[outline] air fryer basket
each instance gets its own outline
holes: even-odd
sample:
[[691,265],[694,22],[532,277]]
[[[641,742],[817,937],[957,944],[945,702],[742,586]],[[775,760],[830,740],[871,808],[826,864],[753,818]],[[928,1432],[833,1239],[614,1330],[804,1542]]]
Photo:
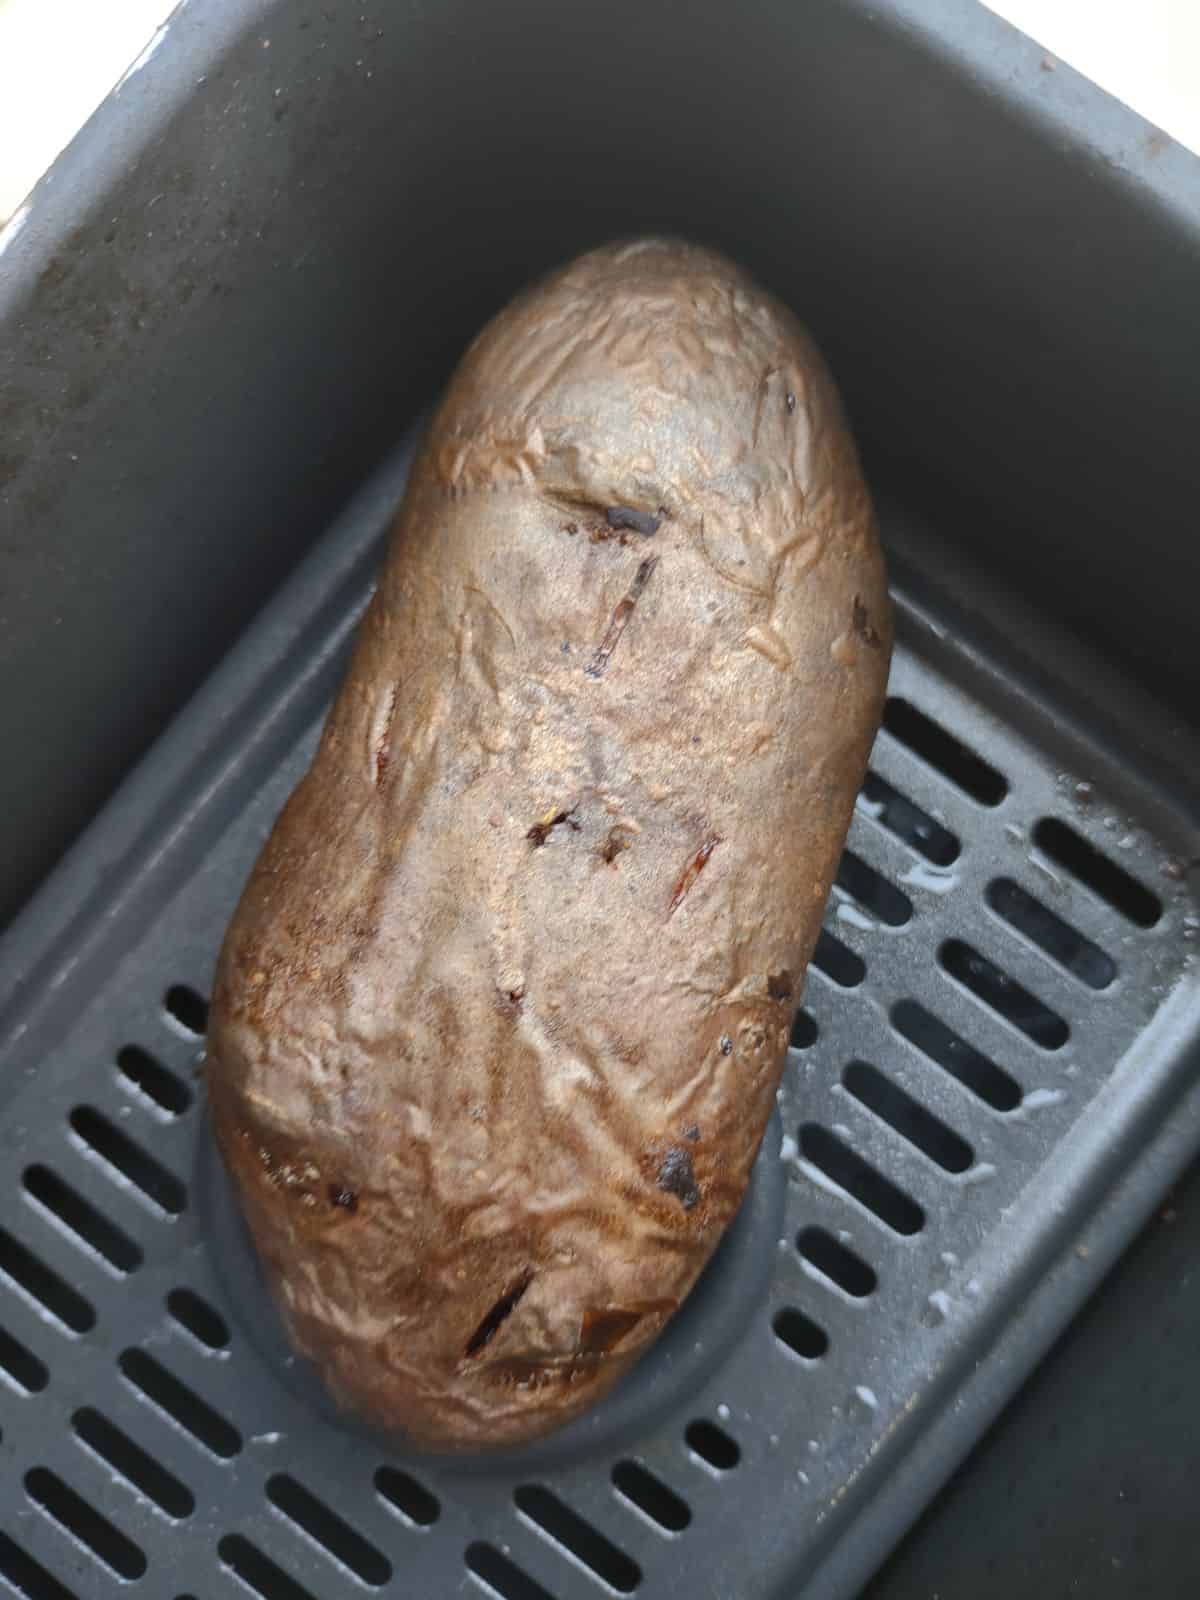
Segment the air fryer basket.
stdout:
[[29,1595],[98,1597],[139,1578],[156,1593],[333,1599],[375,1589],[434,1596],[480,1589],[513,1600],[619,1593],[706,1595],[840,1594],[879,1555],[881,1503],[910,1477],[932,1486],[924,1456],[971,1398],[982,1373],[1004,1390],[1004,1342],[1042,1297],[1067,1307],[1143,1208],[1129,1199],[1118,1222],[1098,1211],[1189,1090],[1178,1038],[1197,1018],[1197,906],[1181,866],[1193,843],[1160,795],[1129,780],[1003,662],[985,656],[898,585],[900,636],[886,713],[800,1011],[779,1104],[744,1209],[691,1303],[621,1391],[558,1439],[499,1457],[458,1463],[419,1458],[340,1419],[286,1348],[207,1132],[198,1067],[212,961],[244,876],[312,747],[404,475],[403,452],[356,501],[93,831],[79,855],[111,862],[78,912],[67,880],[47,890],[69,922],[6,1020],[0,1418],[16,1511],[0,1549],[0,1574]]
[[[0,809],[6,818],[0,904],[15,904],[88,815],[98,815],[0,943],[0,1590],[39,1600],[89,1600],[130,1592],[171,1599],[334,1600],[371,1593],[571,1600],[612,1593],[716,1599],[852,1595],[1019,1384],[1200,1142],[1200,907],[1194,610],[1199,247],[1194,162],[967,0],[816,0],[804,7],[482,5],[311,7],[302,0],[197,0],[184,6],[0,239]],[[198,1066],[214,953],[246,873],[313,746],[405,478],[397,422],[420,414],[465,339],[521,281],[590,242],[652,226],[699,235],[734,253],[810,318],[845,389],[882,511],[900,623],[889,703],[804,997],[777,1109],[740,1215],[702,1283],[660,1345],[595,1414],[530,1450],[460,1463],[423,1458],[340,1418],[286,1347],[208,1136]]]

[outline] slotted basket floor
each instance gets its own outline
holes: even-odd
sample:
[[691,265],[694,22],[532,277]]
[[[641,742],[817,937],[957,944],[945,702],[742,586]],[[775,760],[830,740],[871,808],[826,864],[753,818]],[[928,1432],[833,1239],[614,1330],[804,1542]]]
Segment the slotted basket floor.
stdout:
[[904,1473],[928,1423],[953,1407],[964,1372],[995,1359],[996,1332],[1047,1273],[1089,1250],[1073,1231],[1120,1178],[1102,1133],[1119,1115],[1142,1115],[1147,1141],[1165,1116],[1178,1070],[1162,1040],[1195,1004],[1196,911],[1178,869],[1168,815],[1153,794],[1118,799],[1049,706],[1003,692],[900,595],[901,630],[888,706],[796,1025],[780,1101],[743,1215],[677,1327],[602,1413],[545,1448],[481,1464],[422,1461],[336,1421],[286,1356],[208,1144],[199,1060],[213,957],[242,880],[311,751],[404,469],[402,457],[382,472],[121,795],[5,948],[18,985],[3,1017],[0,1242],[0,1585],[33,1600],[98,1600],[111,1594],[323,1600],[370,1594],[569,1600],[612,1594],[750,1597],[839,1591],[835,1555],[886,1481]]

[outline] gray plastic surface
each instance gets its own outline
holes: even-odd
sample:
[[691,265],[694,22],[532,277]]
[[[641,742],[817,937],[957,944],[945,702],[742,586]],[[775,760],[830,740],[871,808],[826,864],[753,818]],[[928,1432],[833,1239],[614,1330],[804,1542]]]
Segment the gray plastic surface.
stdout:
[[[829,908],[823,966],[812,970],[779,1104],[744,1211],[692,1304],[614,1399],[556,1442],[500,1458],[438,1463],[339,1422],[283,1349],[208,1144],[196,1029],[218,942],[247,870],[311,749],[406,469],[403,452],[372,481],[118,795],[0,947],[8,997],[0,1007],[0,1445],[6,1464],[0,1583],[43,1600],[137,1593],[334,1600],[367,1592],[567,1600],[614,1592],[713,1599],[851,1595],[1074,1309],[1200,1138],[1198,906],[1186,865],[1200,858],[1194,815],[1120,759],[1121,726],[1090,736],[1071,710],[902,580],[892,695],[931,721],[892,706],[848,844],[853,856]],[[1122,870],[1103,897],[1036,844],[1048,820]],[[914,1001],[960,1040],[912,1024]],[[860,1165],[830,1174],[832,1139]]]

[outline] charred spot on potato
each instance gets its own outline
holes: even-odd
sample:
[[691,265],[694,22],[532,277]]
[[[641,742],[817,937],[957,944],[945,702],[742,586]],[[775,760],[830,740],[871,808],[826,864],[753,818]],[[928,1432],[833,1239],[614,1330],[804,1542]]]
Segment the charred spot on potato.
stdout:
[[564,524],[564,530],[568,535],[575,536],[578,532],[578,526],[576,522],[571,521]]
[[588,1363],[586,1368],[574,1362],[538,1362],[522,1358],[511,1358],[489,1364],[484,1370],[488,1380],[501,1386],[525,1390],[539,1390],[558,1385],[563,1386],[571,1384],[582,1370],[595,1371],[594,1363]]
[[525,996],[525,989],[523,985],[509,989],[502,989],[498,991],[499,997],[498,1002],[500,1010],[506,1014],[513,1017],[519,1015]]
[[590,663],[585,669],[585,675],[596,680],[602,676],[637,604],[660,558],[654,557],[641,561],[629,590],[615,608],[605,633]]
[[701,1135],[700,1128],[697,1124],[692,1124],[684,1130],[684,1137],[693,1142],[699,1142]]
[[581,826],[573,808],[550,813],[527,830],[526,837],[536,849],[544,846],[554,829],[565,824],[573,831],[578,832]]
[[330,1183],[327,1190],[328,1199],[331,1206],[354,1214],[358,1209],[359,1201],[356,1192],[344,1184]]
[[619,855],[629,849],[632,842],[628,834],[617,828],[613,828],[609,832],[599,852],[603,860],[608,864],[615,863]]
[[689,893],[708,862],[716,846],[722,842],[721,836],[714,833],[709,836],[687,866],[677,883],[669,908],[668,917],[675,912]]
[[583,1314],[577,1352],[582,1356],[599,1356],[607,1354],[621,1342],[643,1318],[643,1313],[639,1311],[611,1307],[587,1309]]
[[672,1146],[666,1152],[659,1167],[656,1181],[659,1188],[676,1196],[681,1202],[685,1210],[694,1209],[701,1197],[696,1182],[690,1153],[681,1146]]
[[733,1048],[733,1041],[729,1036],[723,1034],[720,1039],[719,1044],[719,1049],[722,1056],[727,1057],[732,1054]]
[[381,721],[381,728],[376,745],[374,759],[374,780],[376,787],[382,787],[386,780],[392,757],[391,738],[392,725],[395,714],[398,691],[396,685],[392,684],[388,691]]
[[767,991],[770,999],[777,1002],[782,1002],[791,998],[793,991],[793,986],[791,974],[786,968],[776,974],[769,974],[767,980]]
[[474,1357],[490,1343],[506,1320],[517,1307],[533,1280],[534,1272],[528,1267],[496,1302],[486,1314],[465,1346],[464,1358]]
[[852,607],[852,622],[854,630],[870,648],[877,651],[882,648],[882,639],[872,624],[869,612],[861,597],[856,595]]
[[609,527],[615,530],[629,530],[648,537],[657,533],[662,521],[661,511],[658,515],[623,506],[606,507],[605,517]]

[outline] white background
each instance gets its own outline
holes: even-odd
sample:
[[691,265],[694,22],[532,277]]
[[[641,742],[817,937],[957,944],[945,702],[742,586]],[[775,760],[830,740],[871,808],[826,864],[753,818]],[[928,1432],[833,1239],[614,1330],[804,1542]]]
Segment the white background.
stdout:
[[[173,0],[0,0],[0,223],[16,209],[24,195],[141,50],[173,8]],[[1200,0],[994,0],[992,8],[1038,39],[1049,52],[1070,63],[1200,154]]]

